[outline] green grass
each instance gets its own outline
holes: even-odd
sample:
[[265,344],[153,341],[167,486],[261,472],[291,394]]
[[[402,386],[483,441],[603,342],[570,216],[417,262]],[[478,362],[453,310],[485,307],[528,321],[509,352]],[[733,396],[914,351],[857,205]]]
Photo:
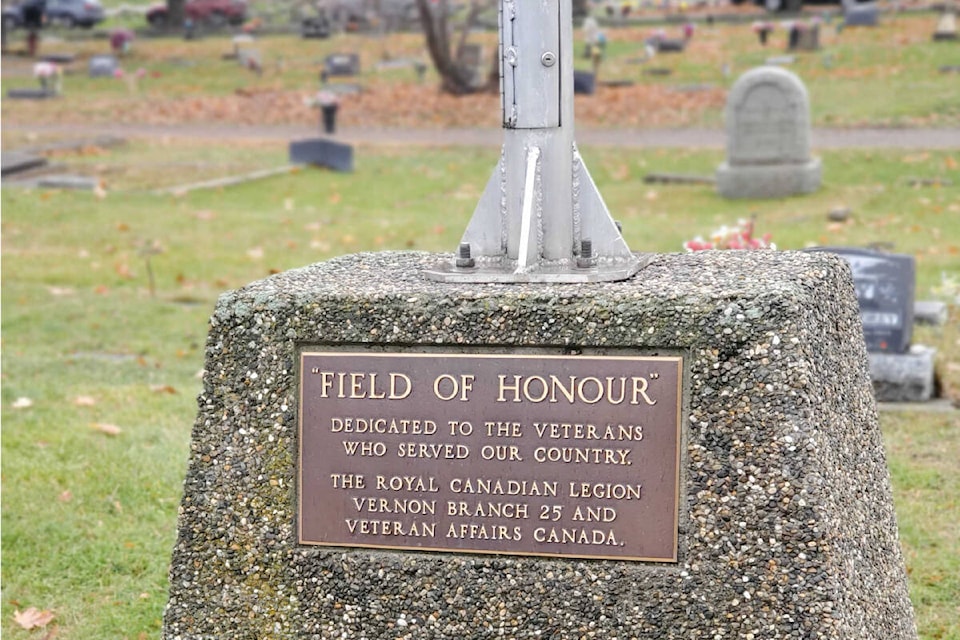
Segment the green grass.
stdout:
[[[41,637],[16,628],[12,611],[33,606],[55,611],[59,639],[156,637],[166,596],[166,569],[176,530],[176,514],[186,462],[208,318],[218,293],[272,273],[355,251],[390,249],[452,250],[496,161],[497,150],[358,148],[356,174],[307,170],[224,190],[194,192],[182,197],[152,195],[147,189],[203,178],[189,162],[214,165],[227,158],[243,168],[268,165],[283,154],[265,145],[198,148],[139,143],[67,160],[116,167],[143,164],[162,168],[156,173],[113,173],[105,195],[2,189],[3,384],[2,389],[2,632],[8,638]],[[722,201],[709,186],[643,185],[647,171],[710,173],[721,157],[715,152],[585,150],[586,161],[634,250],[677,252],[682,241],[751,214],[784,250],[815,243],[860,245],[887,241],[918,258],[918,298],[934,297],[945,273],[956,275],[960,243],[960,186],[913,188],[902,177],[948,175],[957,154],[848,151],[825,153],[825,188],[809,197],[749,202]],[[956,523],[960,521],[960,419],[950,414],[882,413],[912,591],[923,639],[960,639],[960,539]],[[921,330],[918,339],[938,347],[947,387],[960,398],[960,374],[948,365],[960,359],[960,336],[954,327]],[[839,204],[853,209],[852,223],[832,225],[825,214]],[[151,296],[143,247],[161,249],[149,259],[157,290]],[[105,423],[122,428],[114,437],[90,426]],[[30,398],[31,407],[13,408],[18,398]]]

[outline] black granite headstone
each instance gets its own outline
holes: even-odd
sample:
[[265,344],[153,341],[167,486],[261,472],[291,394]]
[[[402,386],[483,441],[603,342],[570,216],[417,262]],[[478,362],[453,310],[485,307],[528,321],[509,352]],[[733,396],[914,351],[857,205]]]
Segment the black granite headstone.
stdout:
[[353,172],[353,149],[351,145],[341,143],[325,138],[310,138],[291,142],[289,146],[289,157],[291,164],[306,164],[323,167],[342,172]]
[[324,63],[324,70],[327,76],[354,76],[360,74],[360,59],[358,54],[354,53],[336,53],[326,57]]
[[844,6],[844,24],[847,26],[876,26],[879,21],[879,8],[876,2],[868,2],[861,4],[849,4]]
[[870,352],[903,353],[909,349],[912,336],[915,288],[915,262],[912,256],[900,254],[891,254],[865,249],[842,247],[828,247],[815,249],[834,253],[842,257],[850,264],[853,274],[867,348]]
[[655,45],[658,52],[663,53],[678,53],[684,51],[686,42],[684,40],[674,39],[667,39],[658,39]]
[[581,94],[590,95],[594,94],[596,85],[596,78],[594,74],[590,72],[575,70],[573,84],[575,94]]

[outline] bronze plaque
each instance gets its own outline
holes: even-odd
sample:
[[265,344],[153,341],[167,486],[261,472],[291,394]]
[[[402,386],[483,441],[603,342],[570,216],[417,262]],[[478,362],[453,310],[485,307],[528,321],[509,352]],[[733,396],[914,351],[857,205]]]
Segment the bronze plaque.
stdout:
[[384,353],[330,351],[301,353],[298,521],[300,543],[314,545],[675,562],[677,558],[682,361],[681,357],[405,352]]

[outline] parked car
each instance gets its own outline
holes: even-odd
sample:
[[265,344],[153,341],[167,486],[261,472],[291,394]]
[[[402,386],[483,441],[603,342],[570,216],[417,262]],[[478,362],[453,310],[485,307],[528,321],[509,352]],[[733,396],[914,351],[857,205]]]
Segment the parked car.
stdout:
[[[184,17],[196,23],[217,27],[227,25],[241,25],[247,20],[247,7],[246,2],[239,0],[188,0],[184,6]],[[168,26],[169,18],[166,3],[155,5],[149,8],[146,14],[146,19],[151,26],[160,28]]]
[[[8,30],[26,26],[31,10],[41,12],[41,20],[42,24],[90,28],[105,20],[104,9],[98,0],[48,0],[44,1],[32,0],[4,7],[3,12],[4,27]],[[33,25],[34,29],[41,25]]]

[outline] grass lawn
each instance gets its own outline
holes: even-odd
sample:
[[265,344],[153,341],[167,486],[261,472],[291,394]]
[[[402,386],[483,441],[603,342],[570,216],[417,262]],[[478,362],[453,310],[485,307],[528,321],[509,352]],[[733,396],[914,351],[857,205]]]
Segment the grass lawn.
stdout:
[[[182,197],[152,195],[149,189],[211,177],[225,161],[236,167],[257,168],[283,161],[283,150],[260,144],[222,146],[140,143],[68,157],[71,163],[107,166],[107,190],[100,194],[2,189],[2,248],[3,358],[2,411],[2,630],[5,638],[42,637],[46,631],[25,632],[13,621],[15,609],[52,609],[58,638],[156,638],[166,597],[166,570],[176,531],[176,519],[203,356],[207,320],[218,294],[269,274],[350,252],[387,249],[452,250],[496,161],[496,150],[360,148],[354,175],[306,170],[224,190],[194,192]],[[712,151],[585,150],[586,161],[634,250],[677,252],[684,240],[749,216],[785,250],[816,244],[890,243],[917,258],[919,298],[957,299],[960,275],[960,185],[915,188],[904,178],[956,175],[957,153],[847,152],[825,153],[825,186],[810,197],[734,203],[719,199],[709,186],[644,185],[646,171],[710,173],[721,157]],[[881,423],[885,434],[912,594],[923,639],[960,639],[960,417],[953,413],[882,412]],[[917,329],[916,341],[937,346],[945,391],[960,399],[960,332],[956,304],[951,326]],[[838,205],[853,210],[849,223],[829,222],[826,213]]]

